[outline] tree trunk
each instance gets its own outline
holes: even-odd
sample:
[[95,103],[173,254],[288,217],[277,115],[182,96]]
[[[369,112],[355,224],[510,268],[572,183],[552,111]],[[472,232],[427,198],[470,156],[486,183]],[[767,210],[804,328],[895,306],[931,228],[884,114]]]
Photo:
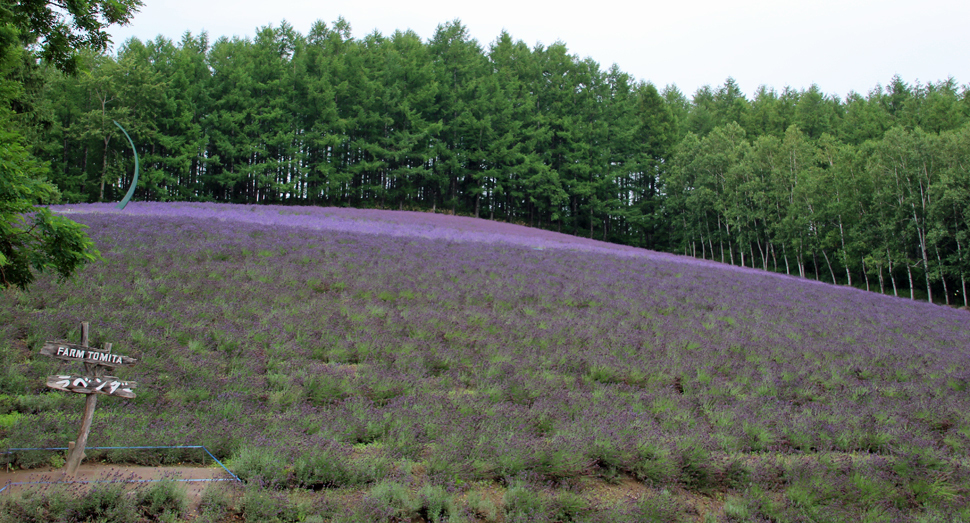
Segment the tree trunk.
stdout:
[[949,294],[947,285],[945,277],[943,273],[943,266],[942,261],[940,255],[938,245],[935,248],[938,260],[938,264],[941,281],[944,289],[945,303],[948,307],[950,305]]
[[110,135],[104,139],[103,160],[103,164],[102,168],[100,185],[99,202],[104,201],[104,188],[106,179],[107,171],[108,146],[110,139]]
[[[766,253],[768,246],[767,242],[764,249],[763,249],[759,239],[756,243],[759,248],[759,252],[762,258],[763,266],[763,270],[767,271],[767,255]],[[754,261],[754,255],[752,251],[752,258]]]
[[897,287],[893,273],[893,265],[888,247],[887,248],[887,256],[889,273],[889,277],[891,281],[893,289],[894,296],[898,297],[898,291]]
[[822,249],[822,253],[825,260],[827,264],[828,269],[829,268],[832,279],[834,285],[837,285],[836,277],[835,277],[833,268],[828,257],[827,258],[827,253],[823,250]]
[[80,191],[82,195],[84,194],[86,182],[88,174],[87,172],[87,168],[89,153],[89,147],[86,145],[84,149],[84,153],[83,157],[81,178]]
[[[962,267],[960,271],[961,279],[961,284],[964,301],[964,306],[968,306],[968,300],[966,286],[965,278]],[[957,237],[958,257],[959,262],[963,262],[962,249],[961,243]]]
[[851,274],[848,261],[848,254],[846,246],[842,221],[841,214],[839,214],[838,217],[839,223],[838,221],[841,242],[842,246],[843,254],[843,258],[845,261],[845,268],[847,276],[847,285],[852,286]]
[[908,263],[906,263],[907,272],[909,281],[910,289],[910,296],[911,300],[915,300],[914,283],[911,270],[911,265]]
[[927,243],[926,232],[920,226],[916,212],[915,205],[913,205],[914,223],[915,221],[919,244],[924,266],[924,277],[927,289],[927,299],[931,304],[933,301],[932,293],[929,276],[930,269],[928,262]]

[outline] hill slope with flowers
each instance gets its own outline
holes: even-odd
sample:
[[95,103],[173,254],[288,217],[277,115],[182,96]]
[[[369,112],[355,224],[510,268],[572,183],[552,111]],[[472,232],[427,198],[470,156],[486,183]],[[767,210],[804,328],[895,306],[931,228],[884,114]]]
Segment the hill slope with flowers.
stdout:
[[[970,334],[963,311],[790,277],[471,218],[393,211],[214,204],[134,203],[122,212],[104,204],[54,207],[85,225],[105,258],[66,283],[43,277],[28,295],[11,289],[0,295],[0,347],[6,374],[0,387],[0,441],[4,447],[60,447],[75,435],[81,397],[44,389],[44,377],[57,371],[57,363],[36,353],[45,339],[76,339],[80,321],[91,321],[94,343],[112,342],[116,351],[140,358],[122,377],[140,382],[135,400],[109,399],[100,402],[90,441],[97,446],[205,445],[249,483],[295,495],[303,489],[318,491],[311,512],[326,521],[410,518],[457,521],[630,521],[711,518],[800,521],[876,516],[900,519],[970,517]],[[196,459],[182,451],[91,451],[89,459],[155,464]],[[626,485],[638,494],[603,501],[598,486]],[[34,466],[50,458],[40,452],[7,457],[12,466]],[[283,514],[294,500],[274,497]]]

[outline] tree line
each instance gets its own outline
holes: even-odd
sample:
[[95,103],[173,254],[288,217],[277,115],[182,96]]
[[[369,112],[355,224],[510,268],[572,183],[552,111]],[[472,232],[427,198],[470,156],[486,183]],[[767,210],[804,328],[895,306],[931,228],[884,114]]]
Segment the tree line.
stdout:
[[722,86],[700,88],[689,98],[674,86],[661,88],[571,54],[564,43],[529,46],[504,32],[485,47],[471,37],[459,20],[441,25],[427,42],[411,31],[352,38],[349,24],[341,18],[330,25],[317,21],[305,36],[286,23],[261,28],[253,39],[185,35],[177,43],[162,37],[150,41],[128,40],[115,55],[91,53],[82,56],[82,74],[72,76],[48,67],[30,96],[29,141],[51,167],[49,177],[68,201],[117,200],[127,189],[133,169],[133,155],[113,121],[123,124],[136,143],[143,168],[135,199],[348,206],[432,210],[527,224],[568,233],[803,276],[931,301],[967,304],[966,275],[970,274],[970,91],[952,79],[912,86],[898,77],[864,95],[832,96],[815,86],[802,90],[761,87],[749,99],[730,77]]

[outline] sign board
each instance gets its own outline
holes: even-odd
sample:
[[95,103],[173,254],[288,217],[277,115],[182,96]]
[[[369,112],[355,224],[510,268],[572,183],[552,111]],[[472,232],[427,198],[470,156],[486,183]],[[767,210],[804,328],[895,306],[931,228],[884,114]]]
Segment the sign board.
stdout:
[[137,360],[130,357],[65,342],[46,342],[40,350],[40,354],[63,360],[80,362],[99,365],[106,367],[111,367],[126,366],[134,364]]
[[132,389],[137,384],[104,374],[108,368],[131,365],[137,361],[133,358],[111,353],[111,343],[105,343],[103,350],[93,349],[88,345],[89,333],[89,323],[81,322],[81,344],[76,344],[60,341],[47,341],[41,349],[40,354],[62,360],[83,363],[86,375],[56,375],[47,377],[46,386],[57,390],[85,394],[85,406],[78,438],[68,444],[68,453],[65,464],[65,470],[68,475],[74,475],[83,457],[96,406],[98,395],[116,396],[131,399],[136,397]]
[[110,376],[95,377],[68,375],[56,375],[47,377],[46,386],[58,390],[87,394],[101,394],[131,399],[136,396],[131,389],[138,383],[134,382],[123,381],[118,378]]

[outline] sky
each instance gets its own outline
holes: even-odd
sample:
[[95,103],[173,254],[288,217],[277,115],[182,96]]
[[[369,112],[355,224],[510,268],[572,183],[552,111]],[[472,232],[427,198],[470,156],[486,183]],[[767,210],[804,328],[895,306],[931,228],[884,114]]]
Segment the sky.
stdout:
[[801,0],[748,0],[623,1],[612,0],[576,1],[498,0],[471,2],[435,0],[274,0],[144,0],[145,4],[129,25],[112,27],[109,32],[116,46],[132,36],[146,41],[161,35],[177,42],[186,31],[196,34],[206,30],[212,42],[221,36],[253,38],[258,28],[286,21],[304,35],[316,19],[331,25],[341,15],[351,25],[353,38],[362,38],[375,30],[388,37],[396,30],[412,30],[426,41],[432,38],[438,25],[458,19],[485,49],[503,30],[532,46],[563,42],[574,56],[593,58],[606,71],[613,63],[637,80],[649,81],[662,88],[673,83],[689,97],[704,84],[717,88],[730,76],[750,98],[761,84],[780,91],[787,86],[801,91],[816,83],[824,93],[843,98],[852,90],[864,95],[878,85],[887,85],[896,74],[909,84],[935,82],[952,77],[961,85],[970,84],[970,33],[965,26],[970,17],[970,2],[955,0]]

